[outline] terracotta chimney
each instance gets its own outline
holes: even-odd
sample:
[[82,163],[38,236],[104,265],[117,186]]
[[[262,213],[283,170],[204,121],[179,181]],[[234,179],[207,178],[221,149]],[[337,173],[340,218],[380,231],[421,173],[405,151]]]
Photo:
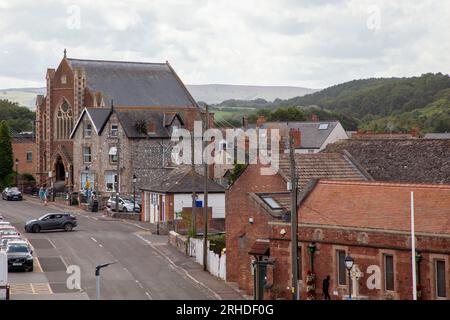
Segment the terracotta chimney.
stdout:
[[301,133],[300,129],[294,128],[293,127],[290,131],[290,133],[293,137],[294,148],[300,148],[301,144]]
[[266,119],[264,115],[260,115],[260,117],[259,115],[256,123],[257,127],[262,127],[260,126],[266,122]]
[[419,129],[415,127],[413,128],[412,128],[410,132],[411,136],[415,138],[419,137]]
[[311,119],[313,122],[319,122],[319,116],[315,114],[312,114]]

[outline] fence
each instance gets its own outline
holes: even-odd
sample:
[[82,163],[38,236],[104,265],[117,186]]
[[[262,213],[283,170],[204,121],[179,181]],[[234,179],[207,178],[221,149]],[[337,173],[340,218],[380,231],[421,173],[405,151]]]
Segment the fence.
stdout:
[[[208,240],[207,263],[207,269],[211,274],[224,280],[226,280],[226,253],[221,256],[215,253],[209,249],[209,242]],[[197,263],[203,265],[203,240],[201,239],[190,238],[188,248],[188,252],[189,256],[194,257]]]

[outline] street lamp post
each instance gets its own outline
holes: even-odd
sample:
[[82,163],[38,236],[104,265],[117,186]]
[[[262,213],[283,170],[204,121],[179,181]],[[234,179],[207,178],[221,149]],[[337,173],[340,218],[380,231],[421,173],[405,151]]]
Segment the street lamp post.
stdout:
[[112,262],[103,264],[97,265],[95,270],[96,284],[96,296],[97,300],[100,300],[100,271],[101,269],[109,266],[110,265],[117,263],[117,261]]
[[345,265],[348,271],[349,283],[349,300],[351,300],[352,299],[351,294],[352,294],[351,289],[351,270],[353,266],[354,262],[353,258],[349,255],[344,259],[344,261]]
[[16,173],[16,187],[18,187],[18,167],[19,161],[16,157],[15,161]]
[[136,196],[136,186],[137,178],[135,174],[133,174],[132,183],[133,181],[133,212],[135,212]]

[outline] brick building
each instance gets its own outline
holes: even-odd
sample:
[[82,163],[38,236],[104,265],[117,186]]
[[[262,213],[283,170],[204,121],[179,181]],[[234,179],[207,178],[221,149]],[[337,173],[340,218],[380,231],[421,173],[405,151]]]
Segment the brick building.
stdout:
[[[254,245],[262,241],[267,243],[271,230],[268,222],[274,219],[283,219],[283,210],[272,216],[261,211],[259,203],[268,208],[272,206],[279,206],[279,199],[286,198],[285,194],[288,189],[287,183],[290,179],[289,156],[281,153],[278,173],[274,175],[261,175],[260,171],[261,165],[249,165],[236,181],[229,188],[226,193],[226,237],[227,259],[227,281],[237,282],[240,288],[246,291],[249,295],[253,294],[252,256],[248,254]],[[296,154],[296,169],[299,178],[298,183],[299,191],[303,190],[311,178],[343,179],[348,180],[369,180],[373,179],[350,157],[344,154],[326,154],[317,153],[313,154]],[[289,199],[283,202],[289,204]]]
[[180,113],[182,116],[187,128],[191,128],[194,120],[200,118],[200,111],[195,101],[168,62],[164,63],[148,63],[84,60],[67,58],[65,53],[57,69],[48,69],[46,76],[47,88],[45,96],[38,96],[36,102],[36,111],[37,175],[38,183],[55,183],[72,188],[78,178],[74,173],[74,164],[73,143],[70,139],[70,135],[84,108],[110,108],[112,99],[117,110],[128,109],[141,109]]
[[[348,294],[348,278],[343,259],[348,255],[352,256],[360,272],[359,286],[359,295],[367,299],[412,299],[412,283],[410,211],[410,193],[414,191],[417,281],[419,285],[419,296],[423,299],[450,299],[450,185],[393,183],[364,181],[346,181],[312,180],[301,197],[298,214],[299,227],[298,231],[299,245],[300,290],[302,298],[306,297],[306,289],[305,280],[307,272],[311,270],[316,274],[316,294],[320,300],[322,281],[329,274],[331,278],[330,291],[333,299],[341,299]],[[291,270],[290,224],[279,219],[270,221],[270,241],[267,245],[267,253],[275,264],[268,269],[268,286],[279,295],[290,298]],[[262,211],[273,215],[273,209],[261,206]],[[273,295],[270,289],[266,291],[266,297]],[[315,252],[311,255],[310,247],[315,247]],[[379,275],[377,283],[375,274]]]
[[[36,145],[34,135],[30,133],[17,133],[12,135],[12,143],[13,157],[14,161],[18,160],[18,165],[17,170],[19,174],[30,174],[36,177]],[[15,166],[13,170],[16,170]]]
[[[86,184],[106,197],[119,191],[124,194],[129,194],[150,183],[155,179],[164,174],[166,168],[171,166],[171,154],[172,148],[171,135],[174,130],[185,127],[184,121],[179,113],[158,111],[150,109],[124,109],[118,110],[114,108],[85,108],[81,114],[70,137],[73,142],[73,156],[74,190],[78,191],[86,188]],[[132,185],[134,175],[136,179],[136,186]],[[120,168],[119,180],[117,174],[118,164]],[[120,184],[119,189],[117,186],[118,179]]]

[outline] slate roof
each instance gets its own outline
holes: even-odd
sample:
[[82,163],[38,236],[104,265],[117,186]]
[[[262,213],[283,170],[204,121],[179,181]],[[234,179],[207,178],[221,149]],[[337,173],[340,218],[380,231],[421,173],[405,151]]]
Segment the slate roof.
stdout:
[[[174,119],[178,118],[182,126],[185,124],[182,118],[178,113],[170,112],[166,113],[151,109],[137,110],[131,109],[124,111],[113,110],[109,108],[85,108],[79,118],[71,133],[71,138],[76,131],[84,115],[87,115],[93,124],[98,135],[101,134],[112,113],[115,112],[123,129],[128,138],[171,138],[171,133],[168,126],[173,123]],[[136,125],[140,121],[144,121],[147,123],[151,121],[154,125],[155,133],[148,135],[137,130]]]
[[[163,193],[192,193],[193,189],[191,170],[190,166],[181,166],[171,169],[167,169],[167,173],[155,179],[148,185],[141,188],[141,190]],[[204,176],[197,173],[195,173],[195,189],[197,193],[204,193]],[[208,189],[210,193],[225,193],[225,188],[212,180],[209,180]]]
[[[300,192],[303,190],[310,180],[314,178],[319,179],[348,180],[360,180],[358,181],[372,180],[372,177],[358,167],[359,165],[347,156],[340,153],[317,153],[313,154],[295,154],[296,169],[297,179],[298,179],[297,184]],[[279,172],[288,182],[290,179],[290,165],[289,154],[281,154],[279,164]]]
[[323,152],[340,152],[347,150],[356,160],[375,180],[384,181],[412,182],[427,183],[441,183],[450,184],[450,140],[413,139],[401,140],[386,140],[350,140],[340,141],[333,144],[329,144]]
[[[321,121],[317,122],[267,122],[262,124],[261,129],[280,129],[280,136],[287,136],[290,128],[300,129],[301,135],[301,148],[310,149],[319,149],[323,144],[335,128],[339,123],[338,121]],[[322,124],[328,124],[327,129],[319,130],[319,126]]]
[[86,71],[87,81],[87,87],[94,92],[101,92],[105,97],[105,101],[114,100],[114,104],[118,106],[149,106],[172,107],[195,106],[195,102],[189,92],[168,63],[149,63],[129,62],[107,61],[72,59],[67,59],[72,68],[78,68]]
[[[172,123],[174,117],[178,116],[182,124],[184,124],[182,117],[175,113],[166,114],[160,111],[150,110],[133,110],[131,109],[126,111],[117,111],[116,113],[121,125],[125,132],[128,138],[171,138],[171,133],[169,130],[166,118],[172,119],[169,122]],[[153,122],[156,133],[148,135],[137,130],[136,125],[140,121]]]

